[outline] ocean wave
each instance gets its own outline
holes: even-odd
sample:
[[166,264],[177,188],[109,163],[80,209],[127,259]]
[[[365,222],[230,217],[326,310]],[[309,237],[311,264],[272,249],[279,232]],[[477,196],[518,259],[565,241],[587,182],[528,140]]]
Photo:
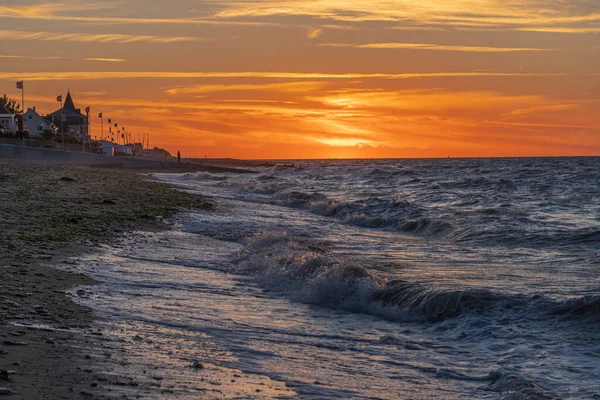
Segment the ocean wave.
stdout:
[[317,215],[335,218],[346,224],[366,228],[390,229],[402,232],[414,233],[429,236],[440,235],[453,229],[450,223],[440,219],[433,219],[424,215],[424,210],[408,201],[400,199],[384,199],[373,197],[364,200],[352,202],[338,202],[321,193],[309,193],[294,191],[290,192],[278,193],[275,197],[273,204],[287,207],[300,208]]
[[402,280],[389,280],[379,276],[376,272],[352,263],[346,259],[332,255],[328,251],[329,245],[309,238],[292,238],[285,234],[261,233],[247,239],[245,250],[238,255],[236,262],[237,272],[254,276],[265,284],[301,302],[339,308],[349,311],[370,314],[397,321],[425,321],[436,323],[458,317],[464,313],[472,315],[495,315],[502,319],[508,312],[511,318],[528,318],[535,314],[540,318],[563,318],[600,317],[600,296],[589,296],[561,301],[540,295],[498,294],[486,289],[471,288],[448,290]]
[[[275,195],[271,203],[280,206],[302,209],[314,214],[337,219],[343,223],[363,228],[382,229],[459,242],[485,244],[495,244],[517,246],[538,246],[595,245],[600,244],[600,230],[588,227],[561,231],[546,231],[541,229],[521,228],[515,226],[514,219],[527,220],[527,215],[506,205],[501,205],[494,208],[484,207],[474,213],[474,223],[464,227],[451,215],[434,215],[430,210],[400,198],[387,199],[372,197],[362,200],[346,202],[334,200],[319,192],[285,191],[285,186],[271,187],[269,193]],[[534,222],[528,221],[523,225],[531,226]],[[259,192],[254,186],[248,190]],[[261,185],[260,192],[265,193],[264,189]]]
[[[265,203],[299,209],[358,227],[393,231],[455,242],[499,246],[535,247],[592,246],[600,245],[600,230],[590,222],[590,217],[583,218],[579,225],[561,221],[561,215],[590,215],[585,205],[593,201],[596,192],[591,189],[570,190],[565,193],[554,193],[555,180],[544,177],[525,179],[519,171],[508,169],[501,173],[489,166],[479,165],[472,174],[460,173],[448,175],[441,165],[433,165],[425,173],[418,164],[411,167],[404,165],[339,165],[333,162],[331,167],[308,167],[303,171],[267,169],[253,175],[195,173],[182,175],[181,182],[202,181],[204,185],[227,189],[227,195],[239,200],[255,203]],[[327,188],[333,188],[336,195],[326,192]],[[401,192],[403,197],[392,197]]]
[[450,291],[446,290],[432,290],[417,284],[404,281],[392,281],[383,288],[376,291],[373,296],[373,300],[384,303],[382,304],[397,306],[409,310],[411,315],[420,315],[425,317],[432,322],[437,322],[460,315],[466,309],[480,312],[489,307],[496,297],[490,290],[479,289],[457,290]]
[[180,181],[224,181],[229,179],[231,177],[222,174],[203,172],[196,172],[194,173],[187,173],[180,176]]
[[560,400],[560,398],[552,392],[553,391],[543,385],[528,379],[514,372],[501,370],[493,371],[484,375],[476,375],[470,374],[450,369],[440,368],[435,370],[435,375],[442,378],[462,381],[479,382],[491,382],[487,385],[479,389],[492,392],[500,393],[499,400]]
[[492,381],[486,390],[500,393],[500,400],[560,400],[560,398],[554,394],[547,388],[537,383],[530,381],[519,375],[511,372],[494,371],[489,374],[489,379]]
[[[444,238],[458,242],[485,244],[498,244],[514,246],[539,247],[584,246],[596,246],[600,244],[600,231],[592,228],[587,228],[559,231],[529,230],[514,228],[488,227],[482,225],[452,230],[448,232]],[[489,211],[485,210],[486,214],[491,215]]]
[[600,316],[600,295],[591,295],[578,298],[570,299],[559,303],[552,309],[552,314],[557,315],[571,317]]

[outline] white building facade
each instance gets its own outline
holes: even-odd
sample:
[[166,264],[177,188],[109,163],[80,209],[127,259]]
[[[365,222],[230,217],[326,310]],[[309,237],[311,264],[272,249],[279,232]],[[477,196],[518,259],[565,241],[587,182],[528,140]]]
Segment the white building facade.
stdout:
[[17,125],[15,119],[15,115],[8,110],[4,107],[0,106],[0,130],[14,135],[17,131]]
[[25,114],[25,125],[29,132],[30,137],[39,137],[46,131],[50,131],[55,134],[57,131],[56,127],[50,122],[41,117],[36,111],[35,106],[33,109],[29,108]]
[[100,141],[102,148],[102,154],[105,155],[110,156],[114,156],[115,154],[115,144],[111,142],[105,141]]

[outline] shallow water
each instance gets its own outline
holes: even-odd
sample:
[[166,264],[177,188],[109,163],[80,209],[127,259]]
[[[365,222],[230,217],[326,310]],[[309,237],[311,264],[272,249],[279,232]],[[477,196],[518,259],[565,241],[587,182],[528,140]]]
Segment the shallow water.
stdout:
[[600,395],[600,158],[561,159],[324,161],[303,163],[303,169],[263,169],[253,175],[213,174],[157,175],[183,189],[214,197],[217,211],[188,211],[179,216],[176,231],[133,235],[118,246],[84,260],[80,266],[105,282],[85,301],[110,318],[110,329],[129,354],[143,354],[126,368],[139,371],[160,364],[171,392],[145,391],[144,396],[158,398],[191,398],[210,389],[193,387],[211,381],[184,368],[195,360],[207,364],[205,371],[225,397],[310,398],[480,398],[484,399],[559,398],[588,399]]

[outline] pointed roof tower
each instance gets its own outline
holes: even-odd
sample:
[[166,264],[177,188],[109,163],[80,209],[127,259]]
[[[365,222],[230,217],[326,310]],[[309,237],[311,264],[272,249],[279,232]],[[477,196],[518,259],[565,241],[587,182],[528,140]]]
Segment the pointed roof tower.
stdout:
[[71,96],[70,91],[68,91],[65,102],[63,107],[64,109],[72,111],[77,112],[77,109],[75,108],[74,103]]

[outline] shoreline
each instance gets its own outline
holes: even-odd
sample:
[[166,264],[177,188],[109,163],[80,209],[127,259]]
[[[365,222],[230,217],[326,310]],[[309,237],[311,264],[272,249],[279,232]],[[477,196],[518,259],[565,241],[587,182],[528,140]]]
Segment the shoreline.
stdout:
[[0,377],[0,387],[10,390],[14,399],[69,399],[94,398],[94,375],[89,366],[90,358],[82,349],[102,350],[102,333],[94,329],[94,321],[99,318],[89,309],[74,302],[67,291],[75,286],[95,284],[94,280],[88,276],[55,268],[57,264],[72,264],[72,257],[95,251],[100,245],[115,243],[124,233],[139,230],[158,231],[170,228],[168,218],[181,209],[206,209],[212,207],[211,203],[199,196],[176,191],[168,184],[151,181],[136,170],[105,168],[76,165],[63,165],[2,159],[0,163],[0,193],[2,200],[0,208],[0,289],[0,370],[8,372]]

